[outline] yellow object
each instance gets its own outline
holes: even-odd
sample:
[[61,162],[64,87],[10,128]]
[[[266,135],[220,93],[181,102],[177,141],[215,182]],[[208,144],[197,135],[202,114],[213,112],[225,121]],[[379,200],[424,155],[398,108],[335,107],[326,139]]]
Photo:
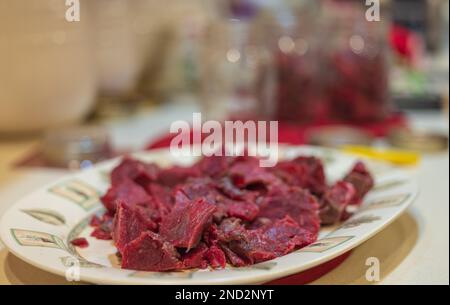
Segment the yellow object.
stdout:
[[341,147],[343,152],[357,155],[378,160],[385,161],[393,163],[397,165],[416,165],[420,160],[420,154],[410,151],[377,148],[366,146],[348,145]]

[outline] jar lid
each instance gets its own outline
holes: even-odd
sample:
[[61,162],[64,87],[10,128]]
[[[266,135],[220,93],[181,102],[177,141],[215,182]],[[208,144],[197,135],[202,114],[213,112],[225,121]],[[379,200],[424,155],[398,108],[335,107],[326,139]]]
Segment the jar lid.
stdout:
[[110,157],[110,147],[108,134],[104,127],[96,126],[76,126],[52,130],[45,133],[42,143],[42,149],[43,155],[47,162],[53,165],[59,166],[70,167],[71,162],[77,162],[79,163],[86,162],[91,164]]
[[427,153],[447,151],[448,147],[448,136],[440,133],[423,131],[416,131],[408,129],[396,129],[389,133],[387,137],[387,140],[389,144],[395,147]]
[[322,127],[316,130],[312,131],[309,135],[309,144],[330,147],[339,147],[347,145],[370,145],[374,141],[374,137],[359,129],[351,127],[331,126],[327,127]]

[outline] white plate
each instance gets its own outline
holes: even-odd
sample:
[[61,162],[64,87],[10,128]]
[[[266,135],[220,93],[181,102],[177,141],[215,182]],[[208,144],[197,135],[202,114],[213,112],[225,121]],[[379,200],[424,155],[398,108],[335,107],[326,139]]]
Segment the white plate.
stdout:
[[[25,197],[5,213],[0,224],[0,237],[11,252],[28,263],[50,272],[75,279],[78,273],[82,281],[106,284],[241,284],[262,283],[303,271],[332,259],[352,249],[376,234],[397,218],[415,198],[418,192],[417,185],[405,171],[382,164],[367,161],[375,176],[376,186],[366,197],[363,205],[353,216],[340,226],[322,229],[318,241],[304,248],[273,260],[242,268],[228,267],[222,270],[196,270],[177,272],[142,272],[120,269],[114,259],[115,248],[110,241],[101,241],[89,236],[91,229],[87,223],[94,213],[101,213],[102,207],[99,201],[99,195],[104,193],[109,185],[108,173],[120,160],[115,159],[69,176],[36,191]],[[355,159],[334,150],[310,147],[282,146],[280,150],[279,158],[291,158],[298,155],[317,155],[325,161],[327,176],[331,181],[343,176],[351,167]],[[196,158],[184,157],[173,158],[167,149],[134,154],[135,157],[147,161],[153,161],[163,165],[192,163]],[[78,235],[88,239],[90,246],[84,249],[75,248],[68,242]]]

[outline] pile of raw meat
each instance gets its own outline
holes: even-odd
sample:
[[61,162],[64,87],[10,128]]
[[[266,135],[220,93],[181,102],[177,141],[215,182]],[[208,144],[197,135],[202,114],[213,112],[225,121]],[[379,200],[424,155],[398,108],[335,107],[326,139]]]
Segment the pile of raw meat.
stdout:
[[259,168],[259,159],[252,157],[214,157],[202,159],[191,167],[179,167],[163,168],[126,157],[111,173],[111,187],[101,199],[107,211],[102,217],[94,217],[91,222],[94,229],[91,235],[99,239],[112,239],[118,250],[122,268],[149,271],[166,271],[193,268],[223,268],[228,263],[234,266],[244,266],[276,258],[312,243],[317,239],[320,225],[333,224],[349,216],[347,206],[358,205],[373,185],[373,180],[363,163],[358,162],[342,180],[331,186],[327,186],[322,162],[314,157],[299,157],[293,160],[280,162],[273,168]]

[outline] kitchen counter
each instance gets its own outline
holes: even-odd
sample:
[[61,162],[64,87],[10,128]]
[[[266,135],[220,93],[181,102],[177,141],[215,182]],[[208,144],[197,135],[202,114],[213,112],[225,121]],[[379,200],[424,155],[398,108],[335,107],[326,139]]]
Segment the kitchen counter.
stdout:
[[[381,279],[380,284],[449,284],[449,156],[448,152],[424,156],[422,162],[415,171],[420,187],[420,196],[403,215],[381,232],[354,250],[351,254],[339,267],[317,280],[312,284],[369,284],[365,277],[367,257],[377,257],[380,262]],[[0,138],[0,215],[26,192],[41,186],[64,175],[66,171],[42,169],[19,169],[11,167],[11,163],[33,148],[37,140],[8,141]],[[134,149],[138,148],[139,143],[144,144],[164,130],[174,117],[191,117],[192,108],[178,107],[161,109],[132,120],[108,124],[115,145]],[[0,284],[67,284],[64,278],[40,270],[22,261],[6,250],[0,243]],[[448,133],[448,117],[440,113],[411,113],[409,116],[414,127]],[[141,133],[130,139],[128,131],[139,127]]]

